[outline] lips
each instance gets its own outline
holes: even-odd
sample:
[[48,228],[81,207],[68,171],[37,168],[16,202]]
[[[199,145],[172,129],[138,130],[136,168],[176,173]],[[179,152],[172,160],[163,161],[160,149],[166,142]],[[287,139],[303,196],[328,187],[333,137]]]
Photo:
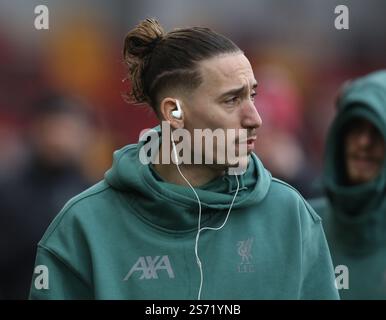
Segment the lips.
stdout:
[[349,157],[354,160],[363,161],[374,162],[378,162],[381,160],[377,157],[375,157],[369,154],[359,153],[353,153],[349,154]]
[[368,157],[360,156],[352,156],[351,158],[350,156],[350,161],[360,170],[364,170],[376,167],[378,166],[378,162],[376,159]]
[[240,141],[239,144],[247,144],[247,152],[249,153],[254,150],[256,138],[254,135],[254,137],[250,137],[246,140]]
[[240,144],[247,143],[247,144],[254,143],[254,142],[257,138],[254,136],[255,137],[250,137],[246,140],[241,141],[239,142]]

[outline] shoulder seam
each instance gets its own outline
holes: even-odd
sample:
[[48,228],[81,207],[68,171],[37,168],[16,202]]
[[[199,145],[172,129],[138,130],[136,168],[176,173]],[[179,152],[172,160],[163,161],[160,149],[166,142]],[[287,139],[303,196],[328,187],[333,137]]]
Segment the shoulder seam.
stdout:
[[303,197],[298,190],[289,184],[277,178],[272,177],[272,181],[276,182],[285,186],[294,191],[303,198]]
[[89,283],[88,285],[85,279],[83,279],[81,275],[69,265],[53,250],[41,244],[38,244],[38,248],[39,246],[42,250],[43,249],[49,253],[54,257],[62,264],[82,282],[88,287],[90,287]]
[[276,182],[285,186],[294,191],[299,196],[307,210],[311,216],[315,223],[321,223],[321,219],[319,215],[316,212],[314,213],[309,209],[313,210],[312,206],[309,204],[298,190],[289,184],[279,179],[272,177],[272,181]]

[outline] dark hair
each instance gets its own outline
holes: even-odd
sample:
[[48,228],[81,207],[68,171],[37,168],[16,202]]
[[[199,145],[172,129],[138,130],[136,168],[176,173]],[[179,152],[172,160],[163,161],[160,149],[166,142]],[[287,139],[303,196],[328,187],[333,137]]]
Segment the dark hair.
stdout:
[[31,120],[38,121],[43,117],[54,116],[64,114],[71,115],[77,118],[81,119],[85,121],[85,123],[94,124],[96,119],[95,120],[94,116],[91,111],[91,108],[87,102],[83,99],[79,97],[75,96],[71,96],[58,92],[48,92],[38,98],[34,101],[32,110],[31,111]]
[[131,80],[132,86],[131,91],[125,98],[131,98],[137,103],[148,103],[156,112],[161,93],[171,88],[186,88],[191,90],[197,88],[203,79],[197,69],[197,63],[201,61],[221,54],[242,52],[232,41],[208,28],[200,27],[195,27],[173,30],[167,34],[156,19],[147,19],[142,21],[132,30],[125,37],[123,53],[125,62],[129,70],[127,78]]

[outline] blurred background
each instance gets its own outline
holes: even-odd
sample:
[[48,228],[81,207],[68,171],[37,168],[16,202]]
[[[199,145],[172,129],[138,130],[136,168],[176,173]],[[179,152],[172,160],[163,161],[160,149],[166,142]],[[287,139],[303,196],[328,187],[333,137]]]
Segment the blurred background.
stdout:
[[[150,109],[126,104],[121,96],[131,84],[122,82],[126,75],[121,53],[125,34],[145,17],[156,17],[168,32],[173,28],[199,25],[210,27],[232,39],[246,54],[252,64],[259,86],[256,106],[264,121],[259,133],[256,151],[272,174],[292,184],[306,197],[318,196],[318,179],[322,168],[324,143],[328,127],[334,115],[334,103],[340,87],[345,81],[386,66],[386,0],[353,1],[317,0],[276,1],[268,0],[144,0],[140,1],[76,0],[0,0],[0,291],[0,299],[22,299],[27,297],[32,271],[36,244],[53,218],[68,199],[102,178],[104,173],[111,165],[113,151],[129,143],[136,143],[140,130],[155,126],[158,122]],[[337,30],[334,25],[336,5],[345,4],[349,9],[349,30]],[[36,30],[34,8],[39,5],[46,5],[49,10],[49,30]]]

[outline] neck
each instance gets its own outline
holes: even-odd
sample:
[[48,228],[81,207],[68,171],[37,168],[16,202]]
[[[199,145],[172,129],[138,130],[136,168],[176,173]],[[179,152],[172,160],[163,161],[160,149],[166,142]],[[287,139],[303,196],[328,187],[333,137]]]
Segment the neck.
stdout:
[[[189,182],[193,187],[201,186],[218,177],[224,175],[225,171],[224,168],[220,168],[203,164],[199,165],[195,164],[180,164],[179,167],[182,173]],[[187,186],[188,185],[178,171],[176,164],[172,163],[168,164],[155,164],[154,167],[155,171],[159,174],[161,178],[170,183]],[[159,153],[159,159],[162,159],[162,148],[160,148]]]

